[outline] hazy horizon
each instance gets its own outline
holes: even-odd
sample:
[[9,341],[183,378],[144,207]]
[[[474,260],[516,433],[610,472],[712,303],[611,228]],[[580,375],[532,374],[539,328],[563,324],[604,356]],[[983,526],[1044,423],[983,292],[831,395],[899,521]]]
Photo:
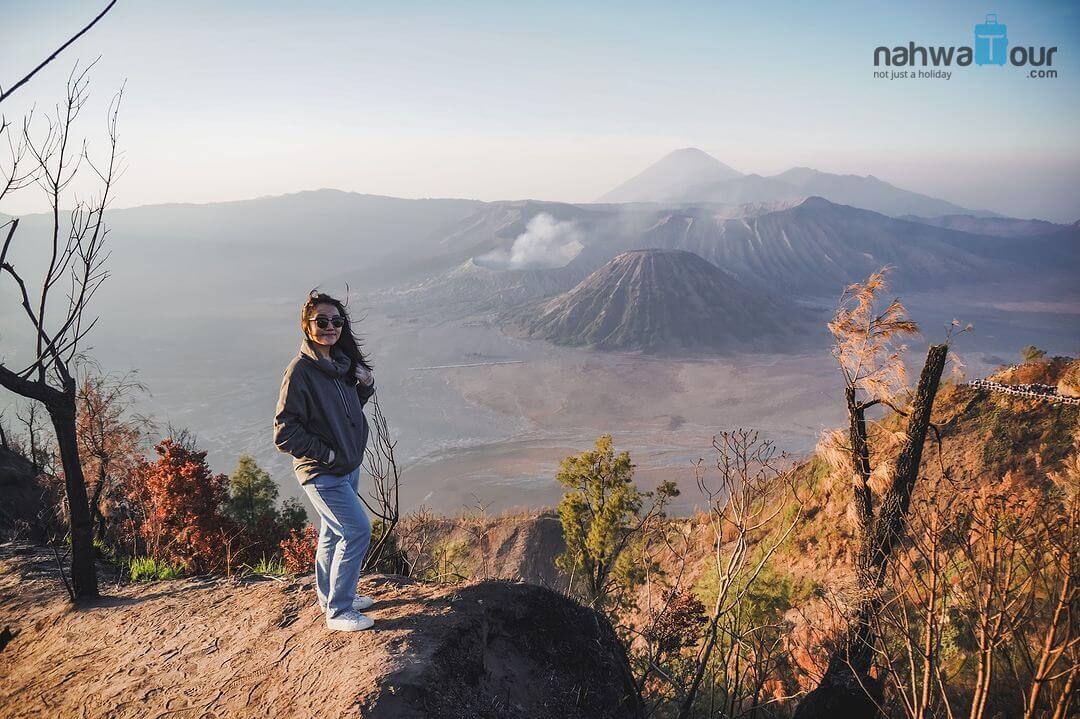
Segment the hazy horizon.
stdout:
[[[1080,9],[1068,3],[1002,3],[995,7],[1016,45],[1057,46],[1057,79],[1027,79],[1018,68],[966,68],[951,79],[900,83],[873,79],[872,48],[899,44],[970,45],[973,25],[987,12],[982,3],[922,4],[904,15],[845,1],[818,8],[809,17],[791,2],[764,17],[750,9],[683,3],[663,9],[472,4],[458,8],[419,5],[404,9],[329,1],[298,7],[273,3],[188,3],[184,7],[120,2],[96,27],[4,103],[5,116],[17,119],[34,104],[40,112],[56,103],[74,61],[101,58],[92,73],[92,98],[78,128],[94,148],[102,145],[104,106],[127,79],[119,130],[129,172],[117,186],[115,207],[243,200],[323,188],[403,198],[532,199],[589,203],[676,148],[697,147],[743,173],[771,175],[799,165],[837,174],[873,175],[896,186],[977,210],[1074,223],[1080,216],[1080,141],[1069,125],[1078,107]],[[27,71],[101,8],[96,5],[57,0],[29,5],[0,0],[0,13],[9,26],[24,28],[0,46],[1,83]],[[39,193],[24,191],[7,198],[0,212],[20,215],[45,209]]]

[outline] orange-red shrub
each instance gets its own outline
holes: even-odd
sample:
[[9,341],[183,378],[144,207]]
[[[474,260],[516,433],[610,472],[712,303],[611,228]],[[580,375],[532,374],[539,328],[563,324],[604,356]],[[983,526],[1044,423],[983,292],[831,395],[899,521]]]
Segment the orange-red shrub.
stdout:
[[206,453],[177,444],[168,437],[154,448],[160,458],[155,462],[142,462],[137,468],[130,489],[130,499],[139,510],[138,530],[148,556],[181,565],[187,572],[200,573],[220,571],[224,568],[226,541],[237,533],[233,525],[219,510],[228,496],[226,475],[212,473],[205,460]]
[[315,566],[315,559],[316,547],[318,536],[314,525],[308,524],[301,534],[294,529],[290,530],[290,536],[279,544],[283,554],[283,561],[287,570],[294,574],[304,574],[312,572]]

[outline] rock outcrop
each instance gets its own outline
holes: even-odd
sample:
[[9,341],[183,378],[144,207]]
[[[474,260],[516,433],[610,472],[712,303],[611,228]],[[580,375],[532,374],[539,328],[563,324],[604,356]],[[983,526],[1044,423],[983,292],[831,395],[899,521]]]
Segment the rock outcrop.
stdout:
[[37,528],[38,515],[45,506],[43,496],[46,490],[37,482],[34,469],[29,461],[21,455],[0,445],[0,497],[4,498],[0,506],[0,538],[23,537],[32,536],[39,539],[40,532]]

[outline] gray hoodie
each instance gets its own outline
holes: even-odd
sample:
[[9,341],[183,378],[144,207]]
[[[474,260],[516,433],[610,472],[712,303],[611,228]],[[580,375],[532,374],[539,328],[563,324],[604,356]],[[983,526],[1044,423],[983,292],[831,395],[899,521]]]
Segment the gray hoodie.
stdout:
[[320,358],[306,338],[301,344],[299,352],[285,370],[274,419],[274,442],[279,450],[293,456],[293,468],[300,482],[305,484],[322,474],[347,475],[363,462],[369,431],[362,407],[374,392],[374,385],[363,386],[349,372],[351,361],[338,347],[332,348],[330,359]]

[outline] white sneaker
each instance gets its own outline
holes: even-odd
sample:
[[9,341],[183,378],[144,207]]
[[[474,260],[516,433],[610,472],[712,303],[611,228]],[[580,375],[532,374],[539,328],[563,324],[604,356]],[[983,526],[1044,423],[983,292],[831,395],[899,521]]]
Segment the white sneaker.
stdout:
[[326,623],[327,628],[331,630],[342,631],[360,631],[368,629],[372,627],[374,623],[372,619],[358,612],[352,611],[348,611],[334,618],[327,618]]
[[[369,608],[374,604],[374,600],[369,596],[358,595],[354,597],[352,608],[354,611],[361,612]],[[327,610],[327,606],[320,605],[320,609],[325,613]]]

